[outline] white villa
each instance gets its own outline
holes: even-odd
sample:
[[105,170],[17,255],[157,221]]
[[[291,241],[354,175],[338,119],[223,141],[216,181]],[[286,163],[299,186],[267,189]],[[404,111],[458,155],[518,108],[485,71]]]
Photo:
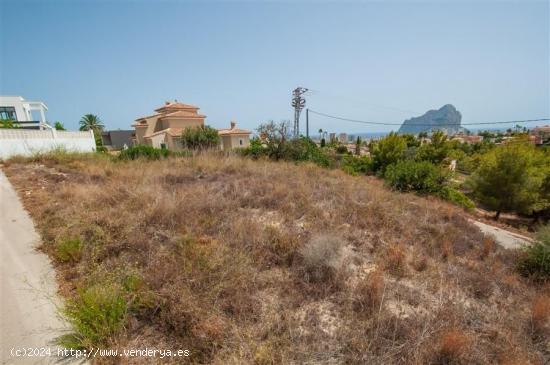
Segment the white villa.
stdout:
[[45,114],[48,109],[43,102],[29,101],[20,96],[0,96],[0,120],[10,120],[16,123],[6,127],[0,124],[0,160],[12,157],[17,155],[30,156],[37,153],[44,153],[56,149],[62,149],[73,152],[92,152],[96,150],[96,146],[93,131],[59,131],[47,124]]
[[46,121],[45,113],[48,109],[44,103],[40,101],[28,101],[20,96],[0,96],[0,120],[11,120],[18,123],[21,128],[30,129],[44,129],[48,128]]

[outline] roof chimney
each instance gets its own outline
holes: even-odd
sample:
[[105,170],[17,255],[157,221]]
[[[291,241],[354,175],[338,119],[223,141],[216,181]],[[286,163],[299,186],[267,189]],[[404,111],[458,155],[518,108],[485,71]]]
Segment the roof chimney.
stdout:
[[236,125],[236,122],[235,121],[231,121],[230,123],[231,129],[234,129]]

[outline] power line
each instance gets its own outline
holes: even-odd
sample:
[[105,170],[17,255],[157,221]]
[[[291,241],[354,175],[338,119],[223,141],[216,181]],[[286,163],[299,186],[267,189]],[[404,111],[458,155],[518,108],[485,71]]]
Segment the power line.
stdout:
[[[438,127],[441,126],[456,126],[479,125],[507,124],[533,122],[550,121],[550,118],[540,118],[538,119],[519,120],[511,121],[485,122],[454,124],[412,124],[415,126]],[[309,109],[309,112],[322,116],[334,119],[351,122],[358,123],[374,125],[381,125],[400,126],[404,123],[375,122],[367,121],[347,118],[328,114]]]

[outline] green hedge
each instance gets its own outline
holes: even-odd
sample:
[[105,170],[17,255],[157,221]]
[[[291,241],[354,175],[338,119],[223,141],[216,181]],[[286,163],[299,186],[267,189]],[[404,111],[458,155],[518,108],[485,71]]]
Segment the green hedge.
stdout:
[[403,160],[388,166],[383,177],[389,185],[393,188],[404,192],[411,191],[426,193],[439,193],[443,189],[449,178],[449,174],[441,168],[427,161],[423,161]]
[[129,149],[122,150],[118,156],[119,160],[134,160],[140,158],[148,159],[152,160],[156,160],[167,157],[171,154],[169,150],[165,149],[160,149],[147,145],[137,145],[127,148]]

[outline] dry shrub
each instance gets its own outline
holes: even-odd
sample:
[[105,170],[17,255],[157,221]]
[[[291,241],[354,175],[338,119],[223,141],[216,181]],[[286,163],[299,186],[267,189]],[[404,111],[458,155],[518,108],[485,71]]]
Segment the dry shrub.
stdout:
[[450,364],[459,362],[468,352],[472,342],[470,336],[462,330],[457,328],[452,328],[442,332],[440,335],[439,346],[435,355],[436,362],[443,364]]
[[300,254],[302,259],[303,269],[306,281],[319,283],[322,282],[332,282],[344,268],[345,261],[342,253],[344,244],[342,237],[331,234],[320,234],[311,238],[311,240],[300,249]]
[[458,278],[462,285],[470,295],[477,299],[485,299],[489,297],[493,292],[493,285],[491,281],[493,277],[490,272],[482,268],[473,265],[460,272],[460,273]]
[[441,245],[441,251],[442,257],[444,261],[449,259],[452,257],[453,253],[453,246],[451,241],[445,240]]
[[361,313],[370,313],[381,305],[384,289],[384,283],[383,274],[377,270],[364,279],[359,282],[353,293],[353,307],[356,312]]
[[264,251],[262,256],[263,256],[267,264],[279,264],[290,265],[292,262],[295,256],[299,242],[296,235],[294,235],[287,231],[283,231],[276,227],[268,225],[263,232],[267,247],[261,247]]
[[532,304],[531,311],[531,318],[532,328],[535,335],[542,335],[549,331],[550,323],[550,296],[546,295],[538,295],[534,300]]
[[398,245],[391,245],[387,250],[384,257],[384,268],[389,272],[397,277],[401,277],[405,275],[406,271],[406,255],[404,249]]
[[421,272],[427,269],[428,265],[428,260],[426,256],[424,255],[417,255],[413,260],[411,264],[415,271]]
[[488,257],[490,253],[494,251],[495,249],[495,241],[493,237],[491,236],[485,236],[483,239],[480,254],[480,259],[484,259]]

